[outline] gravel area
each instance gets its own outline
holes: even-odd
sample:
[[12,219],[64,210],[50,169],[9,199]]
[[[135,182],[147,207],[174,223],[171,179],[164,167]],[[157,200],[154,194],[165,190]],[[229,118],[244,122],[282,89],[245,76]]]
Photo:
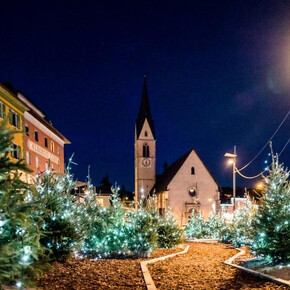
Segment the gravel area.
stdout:
[[263,260],[262,259],[258,259],[253,255],[251,253],[248,248],[244,247],[243,249],[245,250],[245,254],[240,256],[234,261],[235,263],[244,267],[249,268],[262,273],[273,276],[274,277],[283,279],[289,282],[290,282],[290,265],[282,265],[270,266],[269,264],[265,264]]
[[223,262],[237,253],[237,251],[224,244],[204,244],[190,243],[190,248],[187,254],[178,256],[162,261],[153,264],[149,264],[148,267],[152,277],[158,289],[243,289],[287,289],[286,287],[269,282],[256,277],[224,264]]
[[[50,271],[46,272],[36,281],[37,287],[44,289],[65,289],[67,290],[80,289],[84,290],[89,289],[146,289],[140,266],[140,262],[148,259],[100,259],[95,261],[90,259],[78,260],[72,259],[63,264],[59,263],[54,263]],[[152,253],[150,259],[159,257],[182,251],[179,247],[175,249],[159,249]]]

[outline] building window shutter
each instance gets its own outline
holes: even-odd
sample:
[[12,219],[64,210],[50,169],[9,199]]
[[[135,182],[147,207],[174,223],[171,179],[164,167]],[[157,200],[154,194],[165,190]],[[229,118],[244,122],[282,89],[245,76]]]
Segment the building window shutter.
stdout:
[[1,102],[0,103],[0,116],[3,120],[5,116],[5,104]]
[[21,147],[19,146],[17,146],[17,159],[20,159],[21,157]]
[[13,114],[11,109],[9,109],[9,122],[12,126],[13,124]]
[[16,126],[19,130],[20,128],[20,115],[16,114]]

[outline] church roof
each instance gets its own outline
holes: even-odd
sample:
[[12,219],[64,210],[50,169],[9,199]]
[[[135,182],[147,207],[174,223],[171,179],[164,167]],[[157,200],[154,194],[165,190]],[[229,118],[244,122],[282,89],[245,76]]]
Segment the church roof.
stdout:
[[195,153],[200,160],[203,165],[206,169],[215,182],[217,183],[215,179],[210,172],[203,162],[194,149],[191,149],[183,155],[168,167],[166,169],[163,174],[159,175],[156,176],[156,183],[154,187],[157,193],[158,192],[162,191],[166,191],[169,189],[167,188],[169,184],[175,176],[184,163],[192,152],[196,152]]
[[166,169],[163,174],[159,175],[156,176],[156,182],[155,186],[156,192],[162,191],[166,191],[168,185],[182,166],[190,154],[193,150],[194,149],[190,149],[190,150],[173,163],[168,167]]
[[137,138],[138,138],[140,134],[145,121],[146,118],[148,122],[154,138],[155,134],[154,125],[154,123],[152,119],[150,107],[149,103],[148,90],[147,85],[146,76],[144,76],[144,80],[142,96],[140,106],[138,117],[136,120],[136,128]]

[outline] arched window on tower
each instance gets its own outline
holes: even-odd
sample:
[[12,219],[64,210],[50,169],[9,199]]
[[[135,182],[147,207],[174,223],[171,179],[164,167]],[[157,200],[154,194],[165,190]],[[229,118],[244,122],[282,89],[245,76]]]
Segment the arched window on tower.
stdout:
[[149,132],[145,131],[144,136],[147,137],[148,137],[148,133]]
[[143,145],[143,157],[149,157],[150,156],[149,147],[146,143]]
[[195,175],[195,168],[193,167],[191,167],[191,175]]

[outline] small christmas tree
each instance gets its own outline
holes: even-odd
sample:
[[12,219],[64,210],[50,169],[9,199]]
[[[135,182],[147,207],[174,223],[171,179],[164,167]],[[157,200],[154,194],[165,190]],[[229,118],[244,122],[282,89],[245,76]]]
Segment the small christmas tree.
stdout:
[[260,200],[261,204],[259,207],[256,219],[254,223],[254,231],[255,229],[254,242],[252,245],[252,250],[257,254],[265,257],[265,259],[275,263],[290,263],[290,187],[289,178],[290,172],[286,169],[278,161],[278,156],[276,156],[272,158],[272,167],[269,171],[269,175],[264,178],[265,187]]
[[69,170],[64,174],[58,174],[53,172],[48,168],[44,173],[37,175],[35,187],[39,193],[39,197],[35,200],[42,205],[42,211],[38,213],[44,221],[42,229],[43,233],[41,237],[40,241],[43,246],[47,247],[50,261],[66,261],[69,257],[73,250],[77,248],[83,237],[83,226],[80,222],[79,211],[78,206],[75,201],[73,196],[70,194],[75,185],[69,172]]
[[111,203],[110,207],[107,209],[103,207],[93,206],[89,206],[94,213],[94,217],[91,219],[91,223],[89,227],[89,235],[85,238],[81,252],[84,255],[93,257],[100,256],[105,256],[124,253],[126,250],[125,220],[125,212],[123,208],[118,194],[119,189],[116,184],[115,187],[111,188],[112,192],[111,199],[110,198]]
[[0,124],[0,289],[2,283],[11,283],[18,279],[17,286],[22,287],[31,283],[34,275],[38,273],[34,263],[37,258],[42,252],[42,248],[39,243],[40,233],[38,225],[42,222],[38,219],[34,219],[32,213],[39,209],[38,205],[31,201],[32,194],[36,193],[30,190],[30,186],[21,180],[21,172],[29,172],[22,159],[14,163],[9,157],[12,142],[15,132],[9,130],[6,126],[6,122],[2,121]]
[[138,211],[131,211],[128,215],[128,219],[126,229],[127,243],[127,247],[130,252],[137,255],[141,257],[147,257],[157,246],[158,232],[157,234],[158,222],[158,214],[156,204],[156,197],[154,196],[148,199],[144,199],[139,202]]
[[187,237],[192,238],[190,237],[199,238],[204,238],[206,233],[205,228],[205,222],[200,211],[196,216],[194,211],[194,209],[191,216],[191,217],[188,222],[185,229],[185,233]]
[[232,221],[228,226],[228,230],[226,240],[231,243],[238,247],[251,244],[253,240],[253,223],[256,218],[258,206],[248,195],[247,197],[246,204],[242,206],[235,210]]
[[208,238],[219,239],[220,241],[223,237],[226,231],[226,224],[224,219],[221,214],[211,212],[209,217],[205,224],[205,231],[204,236]]
[[183,238],[183,233],[181,229],[178,225],[176,220],[174,217],[170,208],[168,208],[164,216],[161,216],[158,221],[158,226],[157,230],[158,236],[158,246],[162,248],[171,248],[181,243]]

